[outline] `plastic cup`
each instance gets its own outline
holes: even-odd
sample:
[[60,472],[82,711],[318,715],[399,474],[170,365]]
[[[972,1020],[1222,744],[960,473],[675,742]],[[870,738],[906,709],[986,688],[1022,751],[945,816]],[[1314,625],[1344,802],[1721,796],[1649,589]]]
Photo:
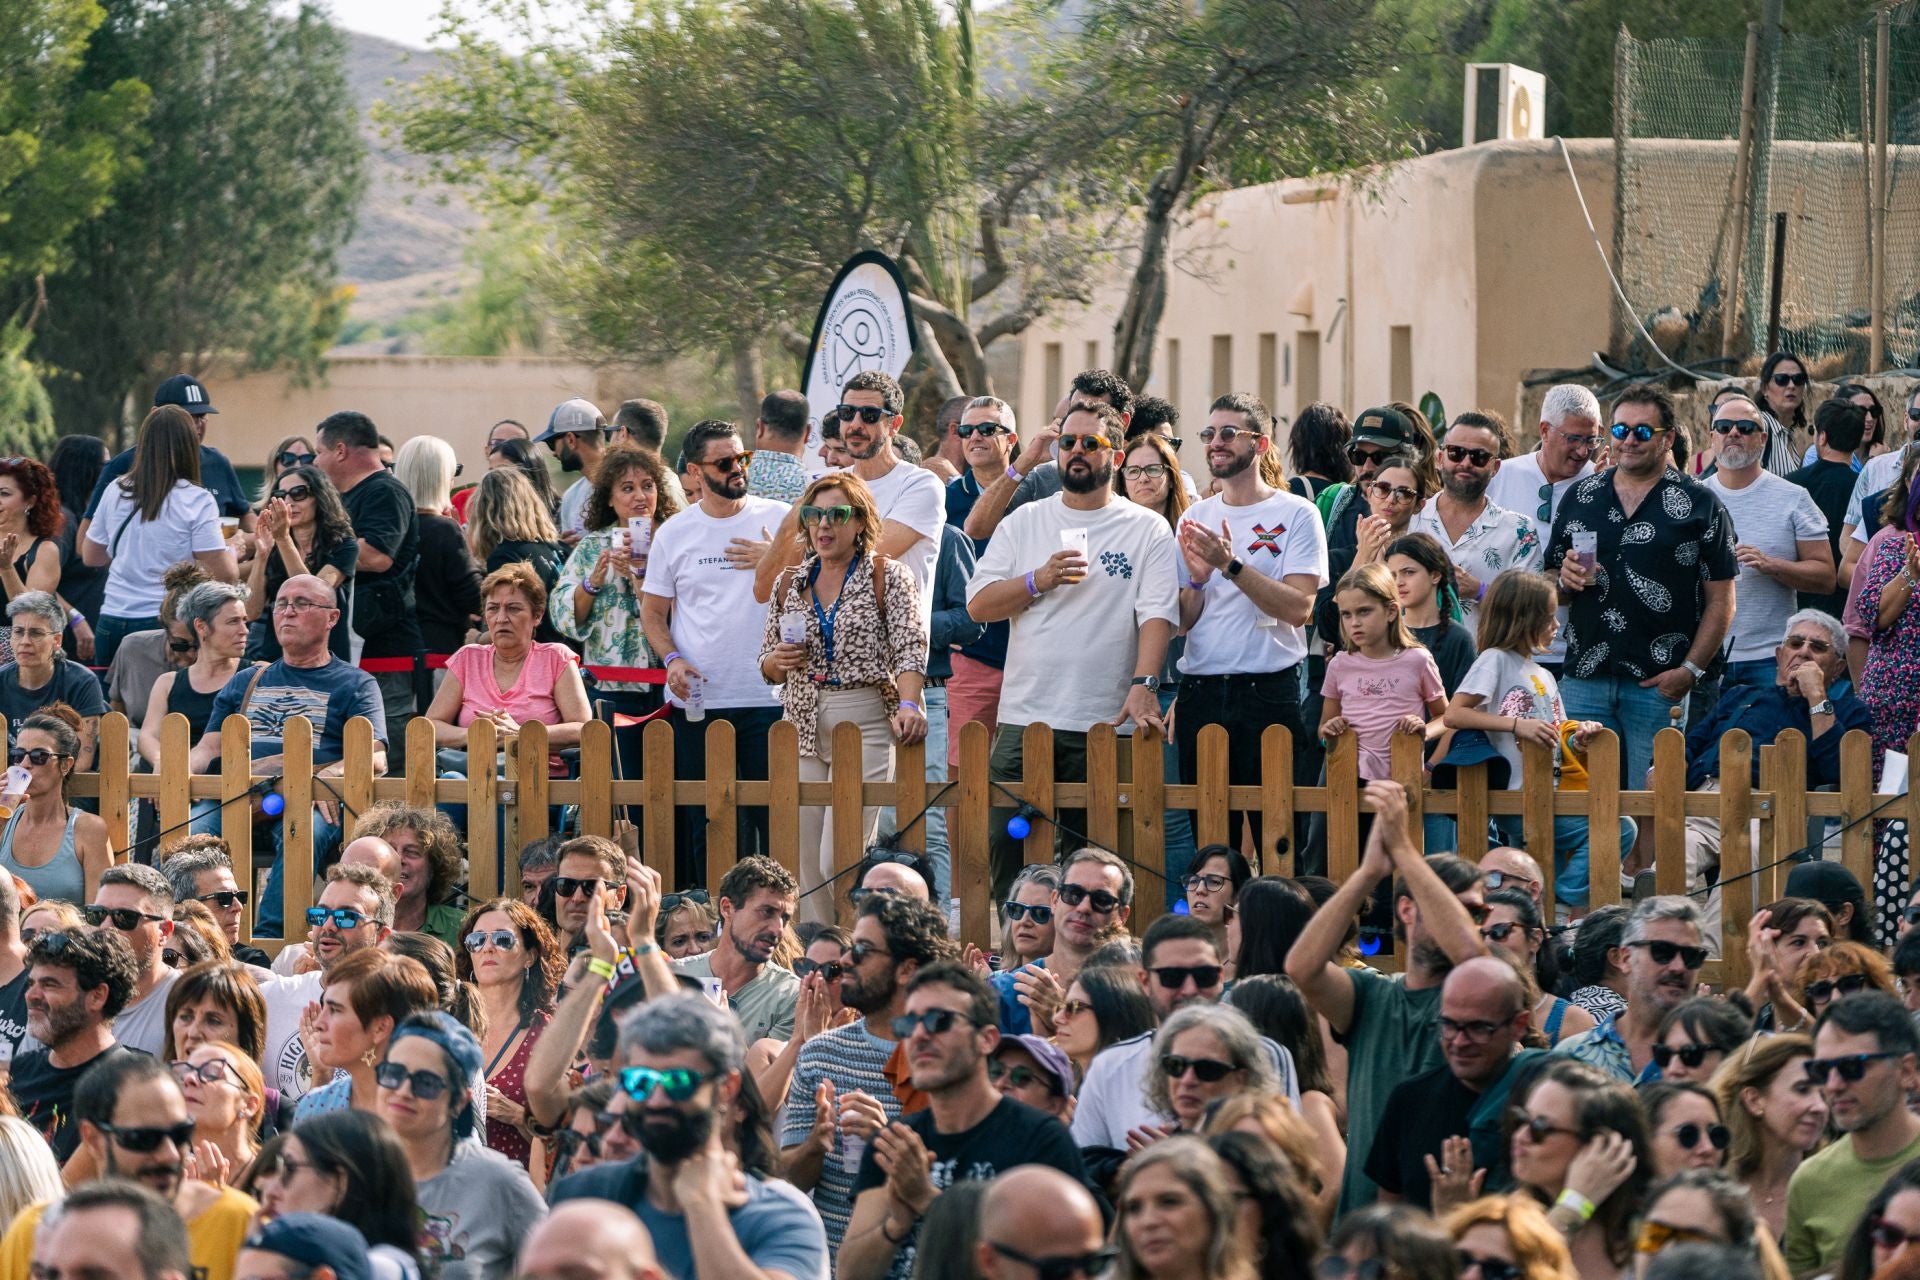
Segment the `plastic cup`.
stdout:
[[629,519],[626,535],[631,557],[637,560],[645,557],[650,549],[653,532],[653,522],[650,516],[640,516]]
[[779,632],[782,643],[794,645],[804,644],[806,639],[807,625],[807,615],[797,611],[782,612],[779,621]]
[[1577,563],[1590,571],[1597,566],[1597,533],[1592,531],[1576,531],[1571,534],[1571,550]]

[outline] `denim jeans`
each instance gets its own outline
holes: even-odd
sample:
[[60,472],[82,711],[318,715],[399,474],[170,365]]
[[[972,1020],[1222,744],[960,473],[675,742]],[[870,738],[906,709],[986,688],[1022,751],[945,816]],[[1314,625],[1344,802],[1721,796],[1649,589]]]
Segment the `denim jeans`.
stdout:
[[[1619,735],[1626,772],[1625,787],[1629,790],[1648,790],[1647,772],[1652,768],[1654,735],[1670,725],[1684,732],[1687,726],[1687,701],[1676,702],[1665,697],[1657,687],[1642,687],[1630,677],[1600,676],[1585,678],[1569,678],[1560,684],[1566,713],[1570,719],[1598,721]],[[1678,719],[1671,714],[1678,709]]]
[[[948,732],[948,703],[946,687],[930,687],[923,691],[922,699],[927,721],[925,745],[925,779],[930,784],[944,784],[947,778]],[[944,913],[952,891],[950,846],[947,834],[947,816],[945,806],[933,806],[924,816],[924,847],[935,874],[934,905]]]
[[1775,658],[1729,661],[1722,683],[1722,690],[1730,690],[1743,685],[1765,688],[1774,684],[1777,676],[1777,666]]
[[[273,841],[275,856],[259,901],[254,931],[258,937],[283,937],[284,823],[276,822],[273,827]],[[326,821],[317,805],[312,816],[314,880],[317,886],[321,878],[320,872],[336,850],[341,837],[341,826]]]
[[103,615],[99,619],[95,631],[95,652],[94,665],[104,668],[110,666],[114,655],[125,637],[138,632],[161,629],[159,617],[129,618]]
[[[1554,818],[1554,892],[1556,901],[1578,909],[1589,905],[1591,885],[1588,818],[1577,815],[1563,815]],[[1519,815],[1503,815],[1493,820],[1496,837],[1503,845],[1525,849],[1524,824]],[[1632,848],[1638,833],[1638,827],[1631,818],[1620,817],[1620,849],[1623,855]]]

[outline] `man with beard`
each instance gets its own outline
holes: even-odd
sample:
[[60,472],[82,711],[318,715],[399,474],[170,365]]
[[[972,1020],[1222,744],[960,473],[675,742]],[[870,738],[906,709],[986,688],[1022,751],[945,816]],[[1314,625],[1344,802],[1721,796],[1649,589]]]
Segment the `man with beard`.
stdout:
[[[1023,506],[1005,520],[982,557],[968,591],[969,613],[978,622],[1012,621],[990,769],[991,780],[1008,783],[1023,777],[1023,734],[1028,723],[1046,723],[1053,729],[1055,778],[1061,782],[1086,780],[1086,734],[1096,723],[1163,729],[1156,688],[1179,611],[1176,538],[1160,514],[1127,501],[1113,490],[1113,473],[1125,424],[1120,414],[1102,402],[1080,401],[1070,409],[1058,440],[1064,488],[1057,496]],[[1012,810],[996,809],[991,824],[993,899],[1002,902],[1022,860],[1020,843],[1005,832]],[[1060,824],[1084,831],[1084,815],[1067,810]]]
[[[891,1022],[904,1012],[907,985],[922,967],[955,956],[942,915],[927,903],[894,893],[874,893],[861,902],[851,950],[837,966],[842,1004],[862,1015],[860,1020],[815,1036],[800,1049],[794,1070],[781,1140],[785,1178],[803,1191],[809,1191],[826,1227],[830,1253],[838,1254],[853,1206],[852,1190],[861,1152],[876,1133],[901,1117],[913,1092],[905,1087],[899,1042]],[[824,985],[825,975],[814,975],[805,981]]]
[[[763,632],[767,605],[756,597],[752,560],[741,557],[735,544],[762,539],[788,515],[786,505],[748,494],[747,455],[734,424],[710,419],[692,426],[682,448],[702,481],[700,502],[660,526],[648,559],[643,589],[642,622],[648,644],[666,668],[670,702],[681,711],[673,717],[676,778],[692,781],[705,778],[707,720],[726,720],[735,727],[735,777],[763,781],[767,775],[767,734],[782,713],[775,690],[761,677],[757,647],[740,640]],[[704,808],[684,805],[678,809],[674,885],[705,884],[706,814]],[[737,808],[738,851],[748,854],[767,850],[767,811],[764,805]],[[689,719],[686,708],[697,684],[701,719]]]
[[[982,545],[995,534],[1002,520],[1020,507],[1059,495],[1064,485],[1064,452],[1054,448],[1065,427],[1066,416],[1077,403],[1104,403],[1118,414],[1122,425],[1113,438],[1115,444],[1123,443],[1135,409],[1134,391],[1119,377],[1106,369],[1090,369],[1075,375],[1065,396],[1056,407],[1053,421],[1026,444],[1002,474],[980,492],[966,514],[965,532]],[[1011,410],[1004,421],[1012,428]]]
[[788,969],[769,962],[796,910],[798,887],[792,876],[770,857],[744,857],[728,870],[717,890],[720,930],[713,950],[673,963],[675,973],[704,980],[717,980],[749,1043],[768,1037],[784,1040],[792,1038],[800,979]]
[[458,933],[466,912],[448,901],[465,869],[460,833],[449,818],[437,808],[384,801],[369,808],[359,818],[352,831],[355,839],[370,836],[383,838],[399,857],[398,874],[389,874],[396,890],[395,932],[426,932],[457,948],[461,942]]
[[1037,1030],[1051,1035],[1063,1000],[1091,954],[1109,940],[1121,935],[1131,912],[1134,893],[1133,874],[1123,859],[1104,850],[1086,847],[1069,856],[1060,869],[1049,907],[1054,927],[1052,951],[1035,962],[994,973],[989,980],[999,999],[1001,1034],[1015,1037]]
[[77,1084],[91,1066],[114,1057],[134,1054],[116,1042],[111,1023],[132,996],[137,980],[137,966],[130,946],[122,934],[109,929],[47,932],[36,937],[28,950],[28,985],[25,998],[27,1033],[43,1047],[13,1059],[9,1088],[20,1115],[40,1132],[62,1164],[72,1155],[80,1140],[73,1123],[73,1100]]
[[908,986],[904,1013],[894,1024],[895,1033],[905,1041],[913,1088],[928,1095],[928,1108],[891,1123],[874,1137],[863,1156],[855,1185],[856,1203],[839,1258],[838,1280],[905,1280],[913,1271],[920,1223],[942,1191],[963,1180],[989,1180],[1018,1165],[1048,1165],[1084,1184],[1089,1181],[1073,1138],[1058,1120],[1001,1094],[989,1076],[989,1059],[999,1042],[993,994],[980,977],[956,963],[938,963],[922,969]]
[[149,865],[129,864],[110,867],[101,875],[94,902],[84,910],[88,921],[94,928],[114,928],[128,941],[136,963],[136,987],[115,1020],[115,1038],[126,1047],[150,1054],[159,1054],[167,1034],[167,996],[180,971],[165,964],[162,952],[177,926],[173,919],[174,895],[167,878]]
[[1670,1010],[1694,994],[1697,973],[1708,957],[1702,938],[1700,909],[1690,898],[1675,895],[1642,899],[1630,912],[1620,945],[1629,951],[1627,1009],[1607,1018],[1592,1030],[1562,1040],[1551,1052],[1574,1057],[1624,1082],[1637,1084],[1660,1079],[1663,1073],[1651,1054],[1663,1019]]
[[552,1205],[580,1199],[610,1200],[634,1210],[652,1238],[661,1270],[679,1280],[725,1277],[761,1277],[765,1280],[822,1280],[830,1274],[825,1234],[814,1206],[790,1184],[742,1169],[724,1136],[737,1122],[745,1045],[735,1018],[698,995],[678,995],[649,1000],[630,1016],[620,1030],[619,1056],[626,1065],[615,1077],[630,1101],[622,1122],[637,1135],[645,1157],[596,1166],[558,1181],[549,1191]]
[[211,834],[194,834],[183,837],[165,855],[159,867],[173,888],[175,902],[198,901],[208,908],[220,925],[234,960],[267,969],[274,959],[263,950],[240,942],[240,928],[248,895],[234,878],[230,851],[223,837]]
[[[1327,541],[1312,503],[1264,483],[1260,461],[1275,448],[1272,414],[1257,397],[1234,392],[1214,400],[1207,426],[1198,433],[1220,492],[1189,507],[1178,535],[1185,573],[1180,596],[1180,626],[1188,632],[1174,719],[1182,782],[1197,782],[1197,738],[1204,725],[1222,724],[1235,744],[1257,744],[1267,725],[1282,724],[1297,741],[1306,734],[1300,712],[1308,627],[1317,591],[1327,584]],[[1229,782],[1236,787],[1262,784],[1260,753],[1249,746],[1229,753]],[[1250,823],[1255,847],[1265,850],[1258,813],[1234,812],[1229,840],[1238,849],[1243,821]],[[1183,883],[1189,867],[1169,861],[1165,871],[1172,883]]]
[[1732,520],[1739,571],[1734,587],[1738,604],[1738,625],[1734,627],[1723,689],[1774,683],[1775,650],[1798,603],[1796,592],[1825,593],[1834,590],[1835,564],[1827,520],[1807,489],[1762,468],[1768,433],[1761,412],[1751,400],[1734,396],[1714,405],[1711,429],[1717,451],[1717,470],[1702,482],[1722,503]]
[[[186,1164],[193,1152],[193,1125],[182,1090],[168,1065],[149,1055],[129,1053],[111,1056],[87,1071],[73,1093],[73,1108],[80,1140],[103,1177],[125,1179],[147,1188],[171,1205],[185,1224],[195,1276],[211,1280],[229,1280],[258,1203],[238,1190],[187,1176]],[[0,1240],[0,1274],[25,1277],[46,1201],[24,1208]]]
[[1538,570],[1544,552],[1538,528],[1523,514],[1499,506],[1486,496],[1509,448],[1505,421],[1492,414],[1468,412],[1458,415],[1447,432],[1435,457],[1442,488],[1409,522],[1408,533],[1427,533],[1436,539],[1455,567],[1455,585],[1464,615],[1471,624],[1488,583],[1506,569]]
[[300,1023],[309,1006],[320,1000],[329,975],[346,957],[381,943],[391,934],[395,895],[390,881],[366,865],[342,862],[329,869],[318,903],[308,911],[309,936],[314,968],[291,976],[275,976],[260,983],[267,1010],[266,1049],[262,1063],[269,1085],[278,1088],[284,1098],[292,1102],[305,1094],[311,1086]]
[[578,836],[559,846],[553,880],[553,919],[557,942],[562,954],[572,954],[582,943],[591,901],[597,898],[608,919],[614,919],[625,897],[627,866],[625,854],[615,842],[602,836]]
[[[1731,521],[1715,493],[1669,466],[1676,423],[1673,400],[1660,388],[1636,384],[1615,398],[1610,429],[1617,465],[1575,484],[1557,509],[1545,559],[1546,571],[1558,573],[1562,600],[1570,598],[1565,676],[1560,685],[1568,718],[1599,721],[1620,736],[1628,784],[1638,788],[1652,766],[1654,734],[1669,726],[1685,729],[1688,694],[1712,662],[1734,616],[1733,580],[1738,572]],[[1575,534],[1596,541],[1590,560],[1572,553]]]
[[[1490,479],[1486,494],[1491,502],[1505,509],[1531,515],[1534,528],[1543,538],[1551,529],[1561,501],[1575,482],[1594,472],[1593,455],[1602,442],[1602,410],[1591,389],[1575,384],[1562,384],[1551,387],[1542,399],[1538,428],[1539,448],[1503,462]],[[1558,613],[1561,629],[1539,661],[1558,678],[1565,658],[1566,605],[1563,598]]]
[[[1079,1092],[1071,1130],[1077,1146],[1124,1154],[1134,1141],[1151,1141],[1162,1132],[1163,1119],[1148,1102],[1145,1085],[1153,1061],[1154,1030],[1109,1045],[1092,1059]],[[1141,967],[1136,971],[1159,1022],[1189,1004],[1218,1004],[1224,993],[1224,967],[1219,956],[1217,939],[1210,926],[1187,915],[1172,914],[1155,920],[1141,940]],[[1282,1090],[1297,1108],[1300,1098],[1298,1075],[1290,1051],[1264,1036],[1260,1041],[1271,1059]]]
[[585,534],[584,515],[606,441],[607,422],[595,405],[585,399],[573,398],[555,407],[546,429],[535,441],[546,444],[559,461],[564,472],[581,474],[562,495],[558,517],[558,525],[562,540],[571,547]]
[[[1488,914],[1480,875],[1473,863],[1451,855],[1422,856],[1409,839],[1406,791],[1396,782],[1369,781],[1364,795],[1375,815],[1360,868],[1314,914],[1288,954],[1286,972],[1348,1050],[1348,1141],[1351,1152],[1370,1151],[1389,1093],[1405,1079],[1438,1066],[1443,1062],[1436,1027],[1443,981],[1452,967],[1487,952],[1476,923]],[[1405,973],[1391,978],[1368,969],[1344,969],[1336,960],[1348,929],[1382,883],[1397,872],[1393,888],[1395,936],[1404,943]],[[1350,1212],[1373,1202],[1377,1189],[1358,1158],[1345,1167],[1340,1212]]]

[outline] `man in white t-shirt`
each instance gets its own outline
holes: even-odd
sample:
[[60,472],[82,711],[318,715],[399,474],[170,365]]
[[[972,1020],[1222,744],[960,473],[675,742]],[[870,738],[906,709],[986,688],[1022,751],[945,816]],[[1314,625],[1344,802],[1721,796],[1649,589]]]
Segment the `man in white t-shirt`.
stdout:
[[[1253,748],[1268,725],[1281,724],[1298,740],[1305,730],[1300,711],[1308,623],[1317,591],[1328,581],[1327,543],[1312,503],[1262,481],[1259,462],[1275,447],[1272,415],[1262,401],[1247,393],[1230,393],[1213,401],[1207,426],[1198,433],[1220,492],[1189,507],[1178,534],[1186,576],[1180,595],[1180,622],[1188,631],[1174,720],[1182,782],[1197,781],[1197,737],[1203,725],[1222,724],[1237,749],[1229,753],[1229,780],[1234,785],[1258,786],[1262,782],[1259,752]],[[1235,812],[1229,842],[1238,848],[1241,819],[1251,823],[1256,846],[1264,850],[1259,814]],[[1179,883],[1187,868],[1169,865],[1166,873]]]
[[1710,429],[1717,452],[1717,470],[1702,482],[1719,498],[1733,520],[1739,573],[1735,586],[1737,608],[1729,637],[1728,664],[1721,688],[1730,689],[1743,685],[1771,686],[1775,682],[1776,654],[1797,604],[1796,592],[1831,592],[1836,572],[1825,517],[1806,489],[1766,470],[1762,465],[1767,437],[1764,418],[1754,401],[1734,396],[1715,405]]
[[1487,495],[1492,480],[1499,474],[1508,444],[1505,423],[1494,415],[1470,411],[1460,414],[1449,428],[1435,458],[1443,488],[1410,520],[1409,533],[1426,533],[1438,541],[1455,568],[1455,587],[1465,617],[1471,622],[1488,584],[1505,569],[1540,570],[1544,549],[1541,533],[1523,512],[1502,507]]
[[173,890],[166,877],[149,865],[131,864],[107,867],[86,910],[90,925],[116,928],[127,941],[133,954],[137,972],[135,988],[114,1021],[114,1037],[120,1044],[158,1056],[163,1046],[167,1024],[165,1008],[168,994],[181,971],[165,964],[163,957],[175,929]]
[[[667,669],[668,701],[682,710],[673,717],[676,777],[683,780],[705,779],[705,732],[710,719],[724,719],[734,726],[736,778],[758,780],[767,778],[767,734],[782,713],[775,692],[758,671],[758,642],[767,617],[764,600],[755,598],[754,558],[740,549],[767,538],[788,514],[783,503],[748,495],[747,458],[734,424],[709,419],[693,425],[682,450],[701,482],[701,502],[664,522],[656,533],[643,584],[643,626],[648,643]],[[705,882],[705,810],[685,805],[678,812],[676,887]],[[769,853],[765,806],[738,808],[738,854]]]
[[[1125,426],[1120,414],[1104,403],[1080,401],[1070,409],[1058,438],[1064,489],[1056,496],[1023,506],[1001,522],[968,587],[969,614],[978,622],[1011,621],[1008,650],[990,769],[992,780],[1011,783],[1023,777],[1023,733],[1029,722],[1052,726],[1056,780],[1084,781],[1086,734],[1096,723],[1163,728],[1155,689],[1179,610],[1176,538],[1160,514],[1126,501],[1113,490],[1113,473]],[[1021,862],[1020,844],[1005,833],[1009,810],[997,811],[991,825],[995,900],[1001,900]],[[1060,822],[1082,832],[1085,818],[1068,810]]]
[[367,865],[342,863],[328,869],[327,880],[308,916],[311,957],[316,966],[291,976],[255,974],[267,1009],[266,1047],[261,1064],[270,1087],[277,1087],[285,1100],[296,1100],[315,1086],[300,1033],[301,1019],[309,1005],[320,1000],[328,975],[348,956],[378,945],[391,934],[396,895],[391,881]]
[[[1576,481],[1593,472],[1592,456],[1601,439],[1603,412],[1593,391],[1573,383],[1552,386],[1543,399],[1538,427],[1540,443],[1536,451],[1504,461],[1489,483],[1485,497],[1498,506],[1530,516],[1535,529],[1544,542],[1564,496]],[[1564,597],[1558,608],[1559,629],[1548,650],[1540,655],[1539,662],[1557,677],[1564,663],[1568,610]]]

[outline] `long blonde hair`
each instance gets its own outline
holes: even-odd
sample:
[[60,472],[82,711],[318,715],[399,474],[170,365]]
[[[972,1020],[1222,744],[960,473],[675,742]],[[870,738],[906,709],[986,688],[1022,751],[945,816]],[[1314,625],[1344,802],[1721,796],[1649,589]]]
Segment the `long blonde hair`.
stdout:
[[60,1171],[44,1138],[25,1120],[12,1114],[0,1116],[0,1212],[11,1221],[23,1209],[35,1203],[57,1201],[65,1194]]
[[1578,1280],[1565,1239],[1552,1225],[1545,1211],[1529,1197],[1518,1195],[1494,1195],[1480,1198],[1459,1207],[1445,1217],[1443,1226],[1456,1243],[1474,1226],[1485,1224],[1497,1226],[1505,1231],[1523,1280]]
[[[1336,598],[1341,592],[1356,590],[1372,597],[1388,609],[1392,617],[1387,633],[1387,640],[1397,652],[1420,646],[1407,625],[1391,572],[1383,564],[1371,563],[1353,568],[1339,580],[1334,593]],[[1342,647],[1346,652],[1359,653],[1359,648],[1344,632],[1343,625],[1341,639]]]
[[516,467],[500,467],[488,471],[482,479],[468,508],[468,536],[475,558],[484,564],[494,549],[503,542],[515,540],[550,543],[558,541],[558,533],[551,514],[529,481]]

